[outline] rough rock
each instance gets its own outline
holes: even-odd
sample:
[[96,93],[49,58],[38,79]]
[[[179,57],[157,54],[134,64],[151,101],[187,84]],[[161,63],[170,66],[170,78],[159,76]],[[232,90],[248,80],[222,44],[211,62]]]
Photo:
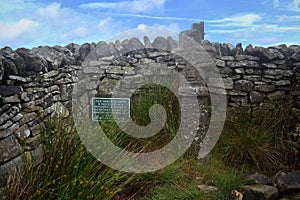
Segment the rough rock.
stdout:
[[291,57],[291,59],[292,59],[299,62],[300,60],[300,49],[294,53]]
[[159,50],[168,50],[168,45],[169,47],[168,43],[167,39],[166,39],[163,37],[159,37],[155,38],[155,39],[152,44],[153,48]]
[[173,39],[173,38],[169,36],[167,39],[168,45],[168,49],[166,50],[170,51],[174,50],[172,49],[178,48],[178,42]]
[[134,51],[136,50],[143,49],[144,47],[144,46],[140,41],[138,38],[131,38],[129,41],[127,46],[123,46],[130,51]]
[[144,44],[145,48],[153,48],[152,44],[150,40],[147,36],[144,36],[143,40],[144,38]]
[[7,161],[21,154],[23,151],[21,146],[17,141],[14,135],[12,135],[0,141],[0,163],[6,162]]
[[3,73],[4,78],[9,76],[10,75],[16,75],[20,74],[18,72],[18,70],[15,64],[12,60],[5,58],[2,61],[2,63],[4,74]]
[[48,63],[45,58],[41,57],[43,56],[38,55],[31,51],[27,49],[21,48],[19,49],[17,49],[16,52],[25,60],[26,66],[26,71],[33,73],[46,72],[48,71]]
[[250,175],[245,178],[245,180],[248,184],[248,182],[251,184],[266,185],[268,185],[272,183],[272,179],[269,177],[262,174],[256,172],[256,173]]
[[287,174],[282,172],[277,174],[275,177],[274,182],[275,186],[278,187],[279,191],[283,193],[292,192],[299,190],[300,190],[300,171],[296,171]]
[[246,52],[251,55],[256,56],[261,58],[261,60],[266,61],[270,61],[278,57],[277,56],[276,54],[275,54],[270,50],[267,48],[261,47],[249,48],[251,47],[247,48],[246,47]]
[[6,58],[12,61],[15,65],[17,69],[18,73],[18,74],[23,75],[25,75],[26,68],[26,64],[24,59],[19,55],[15,52],[13,52],[8,55],[4,56]]
[[9,108],[6,112],[1,115],[0,116],[0,125],[2,124],[16,115],[17,115],[20,110],[20,106],[13,106]]
[[91,51],[90,44],[88,43],[84,43],[84,44],[80,46],[79,50],[80,60],[84,60],[86,57]]
[[252,91],[254,92],[250,92],[250,102],[253,103],[259,103],[264,101],[265,97],[265,95],[263,93],[259,92]]
[[242,187],[243,193],[243,199],[246,200],[277,200],[279,196],[279,193],[277,188],[272,186],[264,185],[248,185]]
[[18,86],[8,85],[0,85],[0,96],[5,97],[10,96],[15,94],[19,95],[22,91],[23,90],[22,87]]
[[32,49],[32,53],[33,53],[40,56],[46,60],[48,64],[48,69],[51,70],[56,69],[65,65],[71,65],[76,63],[75,58],[73,54],[70,50],[65,47],[57,46],[51,47],[45,46],[41,46],[43,47],[34,48]]
[[233,87],[237,90],[246,91],[252,91],[254,85],[251,81],[245,80],[239,80],[235,82],[235,86]]

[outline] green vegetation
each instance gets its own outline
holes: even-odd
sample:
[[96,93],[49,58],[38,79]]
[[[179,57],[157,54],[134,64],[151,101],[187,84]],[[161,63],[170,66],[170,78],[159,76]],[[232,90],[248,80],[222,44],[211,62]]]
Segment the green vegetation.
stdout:
[[221,136],[215,149],[215,151],[218,155],[227,164],[234,167],[261,171],[267,173],[285,169],[289,170],[294,169],[299,169],[300,146],[299,142],[291,137],[292,133],[290,129],[291,125],[290,117],[291,105],[288,100],[284,102],[279,102],[275,109],[272,111],[257,111],[254,118],[250,113],[236,113],[228,116]]
[[[245,173],[249,170],[271,171],[286,166],[297,168],[296,163],[299,163],[299,144],[291,139],[288,133],[288,124],[289,107],[279,106],[278,110],[271,113],[258,113],[256,119],[249,115],[244,114],[235,114],[228,116],[221,138],[212,153],[209,164],[202,165],[187,154],[169,166],[153,173],[135,174],[120,172],[103,165],[92,156],[82,144],[70,119],[56,120],[49,125],[45,140],[46,149],[43,163],[38,166],[28,165],[26,171],[21,176],[17,176],[16,181],[8,186],[8,199],[110,199],[114,200],[129,199],[161,200],[176,199],[180,200],[193,199],[213,200],[230,199],[231,190],[238,189],[244,184],[243,179]],[[148,114],[150,106],[157,103],[163,105],[167,111],[168,121],[159,134],[149,139],[138,139],[130,137],[121,131],[115,122],[100,122],[101,126],[108,137],[117,145],[128,150],[138,152],[147,152],[159,148],[167,143],[174,137],[180,123],[180,115],[178,102],[172,92],[165,88],[161,87],[154,89],[148,86],[132,99],[132,117],[136,124],[147,125],[150,121]],[[201,189],[203,185],[207,185],[207,189]]]

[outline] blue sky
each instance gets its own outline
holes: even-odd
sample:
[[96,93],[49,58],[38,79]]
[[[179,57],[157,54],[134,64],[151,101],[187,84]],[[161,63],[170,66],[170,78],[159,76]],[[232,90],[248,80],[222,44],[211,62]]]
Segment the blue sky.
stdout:
[[[258,1],[242,0],[216,0],[212,1],[204,0],[190,0],[186,1],[172,0],[69,0],[62,1],[35,0],[1,0],[0,7],[0,47],[9,46],[13,48],[25,47],[29,48],[42,45],[66,45],[72,42],[80,44],[87,42],[97,42],[101,40],[106,40],[118,33],[132,29],[136,29],[141,34],[150,34],[147,28],[165,28],[180,31],[190,29],[192,23],[203,21],[205,22],[206,39],[212,42],[230,43],[234,44],[241,42],[244,47],[249,44],[264,46],[270,46],[283,43],[290,45],[293,44],[300,44],[300,0],[262,0]],[[161,32],[162,35],[166,34]]]

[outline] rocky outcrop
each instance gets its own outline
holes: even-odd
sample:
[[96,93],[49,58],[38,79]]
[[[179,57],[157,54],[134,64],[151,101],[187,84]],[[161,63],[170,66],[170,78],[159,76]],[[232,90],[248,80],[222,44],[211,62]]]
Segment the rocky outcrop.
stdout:
[[299,200],[300,194],[300,171],[296,171],[287,174],[283,172],[280,172],[273,177],[272,179],[262,174],[256,173],[246,177],[246,182],[251,185],[242,186],[241,190],[243,193],[243,199],[248,200],[259,200],[257,199],[266,200],[277,200],[281,199],[290,200]]

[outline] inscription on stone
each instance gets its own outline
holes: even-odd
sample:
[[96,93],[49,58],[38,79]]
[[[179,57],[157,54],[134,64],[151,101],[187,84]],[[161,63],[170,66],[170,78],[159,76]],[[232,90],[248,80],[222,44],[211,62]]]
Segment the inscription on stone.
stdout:
[[130,99],[128,98],[93,98],[92,101],[92,120],[95,121],[120,121],[124,122],[129,121],[130,117]]

